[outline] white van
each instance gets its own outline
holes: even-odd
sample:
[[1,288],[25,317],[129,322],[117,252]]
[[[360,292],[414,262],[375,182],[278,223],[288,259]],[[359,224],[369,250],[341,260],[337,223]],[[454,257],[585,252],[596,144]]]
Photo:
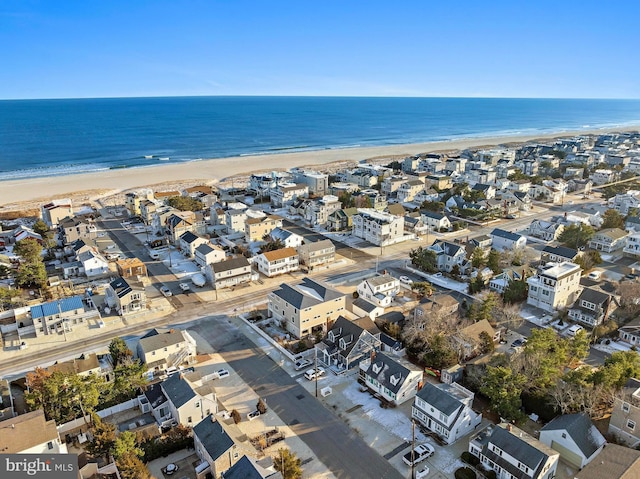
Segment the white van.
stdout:
[[308,380],[313,380],[320,377],[325,374],[325,370],[321,367],[316,368],[318,369],[310,369],[305,372],[304,377]]

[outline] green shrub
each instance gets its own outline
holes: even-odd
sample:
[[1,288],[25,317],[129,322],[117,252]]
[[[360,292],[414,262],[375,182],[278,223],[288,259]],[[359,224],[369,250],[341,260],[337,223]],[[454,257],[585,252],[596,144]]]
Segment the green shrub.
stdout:
[[476,476],[475,472],[471,469],[466,467],[463,467],[458,469],[454,472],[455,479],[476,479]]
[[473,466],[477,466],[480,462],[479,458],[478,458],[469,452],[468,451],[464,451],[461,455],[461,457],[462,461]]

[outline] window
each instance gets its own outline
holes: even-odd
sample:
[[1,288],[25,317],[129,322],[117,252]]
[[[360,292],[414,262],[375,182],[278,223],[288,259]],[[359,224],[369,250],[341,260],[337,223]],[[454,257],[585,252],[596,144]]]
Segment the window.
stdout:
[[192,422],[192,418],[190,415],[187,420],[189,424],[190,423]]
[[627,428],[633,431],[634,430],[636,425],[635,421],[629,420],[627,422]]
[[53,442],[51,441],[50,440],[47,444],[47,448],[50,450],[53,449]]
[[563,432],[562,434],[562,438],[565,439],[566,439],[566,433]]
[[630,411],[630,407],[629,403],[623,402],[622,405],[622,410],[626,413],[628,413]]

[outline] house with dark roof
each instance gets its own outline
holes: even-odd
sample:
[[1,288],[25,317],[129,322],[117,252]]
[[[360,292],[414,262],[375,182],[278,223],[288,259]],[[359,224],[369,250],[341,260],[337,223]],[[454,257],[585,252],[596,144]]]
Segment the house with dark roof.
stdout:
[[541,261],[543,264],[550,263],[575,262],[576,259],[581,255],[580,251],[570,248],[562,246],[553,246],[547,245],[542,249],[541,256]]
[[548,446],[516,427],[505,423],[494,426],[489,426],[472,437],[469,442],[469,452],[478,458],[483,467],[495,471],[498,477],[502,479],[515,477],[519,479],[554,479],[558,464],[559,454]]
[[503,294],[511,282],[516,281],[525,281],[527,277],[531,275],[532,271],[526,266],[520,266],[514,267],[503,268],[502,272],[492,277],[489,282],[489,289],[496,292]]
[[581,469],[591,462],[602,450],[606,442],[604,437],[592,423],[587,414],[567,414],[556,417],[541,429],[539,435],[539,440],[559,453],[561,458],[576,468]]
[[300,264],[306,266],[310,272],[316,267],[334,262],[335,260],[335,246],[331,240],[326,239],[314,242],[308,242],[297,247]]
[[115,308],[120,315],[124,315],[138,312],[146,310],[146,294],[144,286],[139,282],[131,279],[127,280],[121,277],[109,283],[105,290],[105,302],[111,308]]
[[272,241],[280,240],[284,247],[297,248],[303,243],[304,239],[302,236],[283,228],[277,227],[270,232],[269,235]]
[[183,211],[173,210],[165,221],[165,228],[170,239],[173,244],[179,243],[179,239],[182,234],[188,231],[193,232],[195,231],[195,221],[196,223],[195,213],[191,211]]
[[636,317],[626,324],[618,329],[618,335],[619,339],[633,346],[640,346],[640,317]]
[[187,331],[172,329],[155,328],[143,336],[138,342],[136,349],[137,355],[146,365],[148,370],[156,375],[161,375],[168,367],[177,367],[186,362],[189,363],[195,358],[196,348],[196,344]]
[[234,286],[243,283],[251,282],[251,266],[248,261],[244,256],[239,256],[225,260],[216,263],[208,264],[205,269],[205,274],[215,289],[222,289]]
[[611,313],[615,310],[616,306],[613,296],[601,290],[586,287],[581,292],[573,306],[569,310],[568,314],[570,319],[586,327],[593,328],[601,324],[606,321]]
[[426,210],[422,210],[420,213],[420,218],[425,228],[427,228],[427,231],[435,231],[450,230],[452,224],[448,217],[442,213]]
[[368,317],[373,320],[384,313],[385,309],[384,308],[365,299],[361,297],[352,300],[351,307],[352,312],[359,317]]
[[70,244],[80,239],[90,240],[97,237],[97,227],[92,219],[79,216],[74,216],[72,217],[66,217],[61,220],[60,221],[57,228],[58,232],[58,238],[62,245]]
[[206,268],[208,264],[216,263],[222,261],[227,257],[223,249],[216,245],[207,242],[199,245],[195,248],[194,253],[194,260],[198,266],[202,268]]
[[191,231],[186,231],[180,235],[179,240],[179,247],[183,254],[189,258],[193,258],[195,254],[195,249],[199,246],[203,244],[207,244],[208,240],[204,238],[198,236]]
[[304,278],[301,282],[293,284],[282,283],[279,288],[268,294],[268,315],[277,319],[296,338],[306,337],[321,331],[327,331],[329,327],[346,309],[346,294],[332,288],[316,279]]
[[240,460],[242,449],[235,442],[225,429],[226,426],[216,420],[215,416],[211,415],[204,418],[193,427],[194,447],[199,458],[204,462],[195,468],[199,478],[209,475],[214,478],[220,478],[224,472],[228,470],[236,463]]
[[[216,414],[218,410],[216,393],[210,384],[204,385],[193,382],[188,379],[188,375],[183,373],[177,373],[170,376],[161,383],[162,391],[168,402],[168,407],[174,420],[185,426],[192,427],[210,414]],[[199,373],[196,373],[196,379],[199,379]]]
[[339,316],[323,340],[315,345],[316,353],[319,361],[326,365],[339,371],[347,370],[358,365],[360,361],[374,351],[380,348],[380,331],[372,320],[366,317],[351,321],[342,316]]
[[575,474],[575,479],[637,479],[640,468],[640,451],[623,446],[612,444],[606,444],[604,448],[595,461],[590,462],[585,468]]
[[474,393],[465,388],[457,383],[447,384],[439,384],[425,383],[424,387],[416,394],[412,408],[412,418],[419,422],[423,427],[437,435],[445,444],[451,444],[472,431],[481,423],[482,415],[472,409]]
[[615,397],[609,424],[608,433],[616,438],[616,442],[621,443],[634,448],[640,445],[640,380],[631,377],[627,382],[619,395]]
[[256,460],[248,456],[244,455],[232,466],[224,473],[223,478],[226,479],[282,479],[282,474],[274,469],[272,465],[270,468],[265,468]]
[[492,247],[498,251],[512,250],[526,247],[526,237],[519,234],[496,228],[488,235],[492,238]]
[[466,271],[470,265],[466,257],[466,251],[464,247],[458,244],[441,240],[437,240],[427,248],[436,254],[437,266],[439,271],[450,272],[457,265],[462,272]]
[[410,399],[414,398],[422,381],[422,369],[400,358],[394,358],[373,350],[370,355],[359,363],[359,381],[374,393],[379,395],[387,401],[395,405],[401,404]]

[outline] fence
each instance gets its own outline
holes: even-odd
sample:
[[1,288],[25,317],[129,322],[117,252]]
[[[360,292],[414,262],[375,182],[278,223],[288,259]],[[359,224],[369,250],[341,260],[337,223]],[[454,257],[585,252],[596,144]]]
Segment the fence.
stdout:
[[[137,398],[135,398],[103,410],[97,411],[96,414],[101,418],[102,418],[124,411],[138,407],[138,402]],[[57,429],[60,435],[64,435],[68,431],[87,425],[91,419],[89,415],[78,418],[58,426]]]

